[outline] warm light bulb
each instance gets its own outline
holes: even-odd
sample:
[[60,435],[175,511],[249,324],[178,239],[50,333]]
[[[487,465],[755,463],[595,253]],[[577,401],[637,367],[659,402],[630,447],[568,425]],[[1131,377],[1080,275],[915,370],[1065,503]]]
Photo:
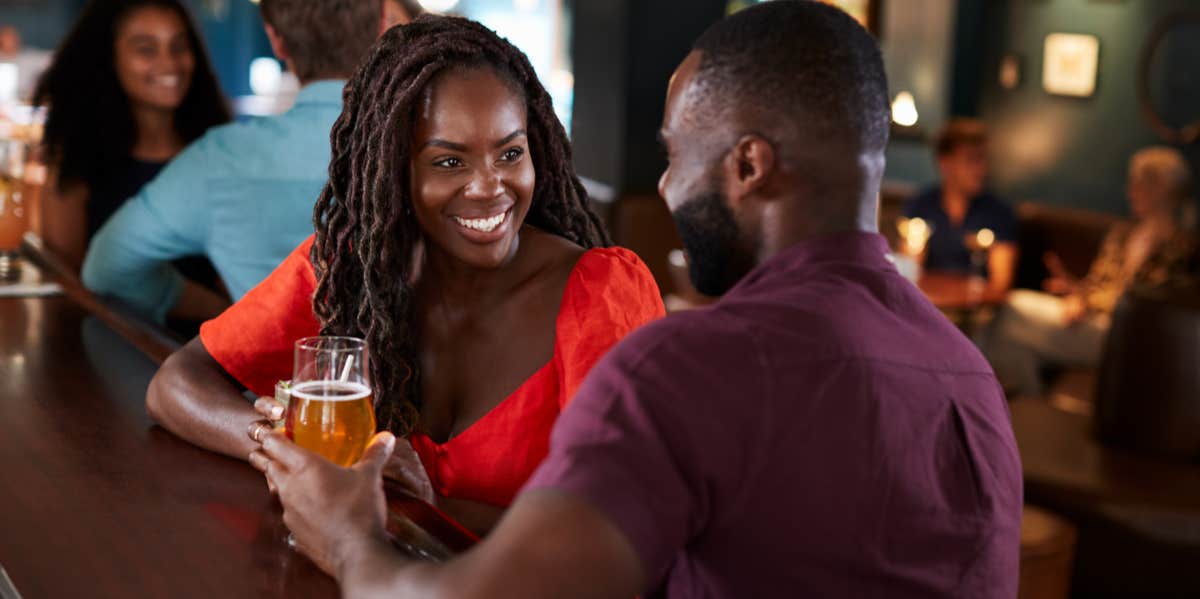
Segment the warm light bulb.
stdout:
[[984,228],[979,231],[976,236],[976,239],[981,249],[988,249],[995,241],[995,235],[992,230]]
[[911,127],[917,124],[919,119],[919,115],[915,105],[915,100],[912,94],[906,91],[901,91],[895,98],[892,104],[892,119],[897,124],[906,127]]
[[420,0],[421,5],[427,10],[439,13],[443,13],[454,9],[458,4],[460,0]]

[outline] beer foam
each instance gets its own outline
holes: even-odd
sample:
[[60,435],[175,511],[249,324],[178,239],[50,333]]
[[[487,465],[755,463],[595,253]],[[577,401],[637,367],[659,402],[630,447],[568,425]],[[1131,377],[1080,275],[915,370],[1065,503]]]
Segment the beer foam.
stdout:
[[291,393],[292,397],[308,401],[358,401],[372,394],[371,387],[360,383],[336,381],[309,381],[293,386]]

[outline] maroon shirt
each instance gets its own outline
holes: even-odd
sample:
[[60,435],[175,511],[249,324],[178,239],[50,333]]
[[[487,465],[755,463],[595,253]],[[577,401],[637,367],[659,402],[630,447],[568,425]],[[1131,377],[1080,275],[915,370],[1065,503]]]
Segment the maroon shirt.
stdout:
[[676,315],[643,328],[622,342],[597,366],[553,429],[551,453],[524,490],[553,489],[586,499],[621,529],[640,555],[651,591],[677,597],[823,596],[832,597],[1016,597],[1022,491],[1021,469],[1004,396],[989,366],[974,347],[889,263],[885,240],[874,234],[842,234],[799,243],[760,266],[712,308]]

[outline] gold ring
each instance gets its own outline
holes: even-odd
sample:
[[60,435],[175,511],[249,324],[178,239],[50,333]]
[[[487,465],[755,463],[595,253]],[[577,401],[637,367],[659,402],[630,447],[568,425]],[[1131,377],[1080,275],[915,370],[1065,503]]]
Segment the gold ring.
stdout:
[[262,444],[262,440],[261,438],[265,429],[269,427],[269,424],[265,421],[259,420],[251,423],[247,430],[248,435],[254,442]]

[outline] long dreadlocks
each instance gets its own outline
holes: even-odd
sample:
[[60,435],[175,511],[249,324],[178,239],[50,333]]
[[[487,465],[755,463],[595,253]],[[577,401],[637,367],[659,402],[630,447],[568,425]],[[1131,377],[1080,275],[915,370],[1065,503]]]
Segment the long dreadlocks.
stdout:
[[483,26],[465,19],[425,15],[406,26],[392,28],[380,38],[345,89],[343,111],[331,132],[332,157],[328,181],[314,209],[315,239],[312,258],[319,283],[312,303],[325,335],[351,335],[365,338],[372,352],[370,371],[379,421],[387,429],[404,436],[415,426],[420,399],[420,378],[412,278],[414,250],[423,236],[413,213],[409,173],[411,138],[418,105],[431,82],[441,73],[456,68],[486,66],[513,83],[526,99],[529,147],[536,171],[536,185],[526,222],[589,249],[612,243],[597,216],[588,208],[586,192],[574,172],[568,137],[553,111],[551,101],[524,53]]

